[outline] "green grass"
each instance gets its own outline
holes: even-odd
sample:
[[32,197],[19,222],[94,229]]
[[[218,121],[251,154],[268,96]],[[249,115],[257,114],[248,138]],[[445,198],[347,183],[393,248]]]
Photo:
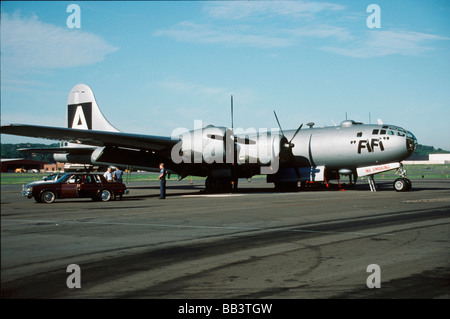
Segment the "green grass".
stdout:
[[[408,178],[413,179],[450,179],[450,164],[435,164],[431,165],[427,164],[421,164],[419,165],[405,165],[404,167],[407,171]],[[1,185],[20,184],[25,184],[29,182],[42,179],[49,174],[37,173],[1,173]],[[158,174],[154,173],[132,173],[129,179],[130,182],[137,182],[158,181]],[[385,179],[389,180],[397,178],[399,175],[395,175],[395,171],[391,171],[384,173],[375,175],[376,179]],[[205,177],[194,177],[188,176],[183,180],[188,180],[199,181],[203,181]],[[177,181],[179,176],[175,175],[171,175],[170,181]],[[252,178],[265,178],[265,176],[257,175]],[[128,182],[128,177],[124,173],[124,181]]]
[[[404,167],[407,171],[407,175],[409,179],[436,179],[442,178],[446,179],[450,178],[450,164],[414,164],[412,165],[404,165]],[[394,171],[389,173],[395,176],[398,175],[394,175]]]
[[[32,181],[41,180],[45,177],[51,173],[1,173],[1,185],[21,184],[25,184]],[[146,173],[132,173],[129,180],[125,173],[123,177],[125,182],[139,182],[154,181],[158,181],[158,174]],[[178,176],[176,175],[171,175],[170,181],[178,181]],[[192,177],[192,181],[193,180],[203,180],[206,178],[200,177]],[[191,179],[190,175],[184,179],[187,180]]]
[[23,173],[1,173],[1,185],[18,184],[25,184],[32,181],[41,180],[46,176],[50,174]]

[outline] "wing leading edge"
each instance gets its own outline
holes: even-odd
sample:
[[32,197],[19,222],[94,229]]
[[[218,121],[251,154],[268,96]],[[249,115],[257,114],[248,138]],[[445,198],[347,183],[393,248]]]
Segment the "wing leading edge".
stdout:
[[86,130],[32,125],[16,124],[2,125],[0,133],[14,135],[55,140],[61,140],[81,144],[85,144],[95,146],[111,146],[142,149],[158,151],[170,148],[177,144],[180,140],[169,137],[137,134],[118,132],[113,132],[90,130]]

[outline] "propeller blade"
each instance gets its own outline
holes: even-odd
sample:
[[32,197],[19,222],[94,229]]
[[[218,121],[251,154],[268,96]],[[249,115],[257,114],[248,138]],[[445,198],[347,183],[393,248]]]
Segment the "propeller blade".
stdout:
[[231,129],[233,136],[233,161],[231,169],[232,181],[232,191],[238,190],[237,189],[238,178],[237,167],[237,143],[238,139],[234,134],[234,118],[233,99],[233,95],[231,95]]
[[234,122],[233,107],[233,95],[231,95],[231,128],[234,133]]
[[235,142],[241,144],[251,145],[255,145],[256,143],[257,142],[248,138],[243,138],[235,137]]
[[294,170],[297,177],[299,181],[301,180],[301,176],[299,171],[298,168],[294,167]]
[[[290,151],[288,157],[289,157],[288,162],[292,164],[296,164],[295,163],[295,157],[292,153],[292,149],[294,146],[292,143],[293,140],[301,129],[303,125],[302,123],[294,134],[290,141],[286,145],[287,147]],[[281,126],[276,113],[277,112],[273,111],[280,130],[283,136],[284,138],[285,136]],[[300,182],[301,177],[297,167],[294,166],[296,165],[293,165],[292,169],[293,168],[298,179]]]
[[273,111],[277,122],[280,130],[283,136],[284,136],[284,133],[281,126],[276,113],[275,110]]
[[301,129],[303,125],[302,123],[294,134],[290,141],[289,142],[290,145],[291,143],[295,137]]

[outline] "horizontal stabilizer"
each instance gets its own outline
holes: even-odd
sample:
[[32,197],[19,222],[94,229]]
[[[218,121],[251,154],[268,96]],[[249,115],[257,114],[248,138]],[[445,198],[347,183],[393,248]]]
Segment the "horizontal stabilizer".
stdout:
[[60,148],[25,148],[19,149],[17,150],[23,153],[48,153],[52,154],[57,153],[68,153],[80,155],[83,154],[89,154],[93,152],[97,147],[64,147]]

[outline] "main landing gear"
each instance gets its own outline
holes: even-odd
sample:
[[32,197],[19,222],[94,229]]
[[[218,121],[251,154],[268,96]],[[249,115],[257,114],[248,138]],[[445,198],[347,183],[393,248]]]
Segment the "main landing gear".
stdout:
[[395,191],[400,192],[406,192],[411,190],[412,185],[411,181],[407,178],[406,177],[406,170],[402,167],[404,166],[400,166],[400,167],[396,173],[397,174],[401,175],[401,177],[396,179],[393,184]]
[[205,184],[205,189],[207,193],[230,193],[234,190],[237,189],[237,180],[235,181],[234,182],[232,178],[226,177],[220,178],[208,176],[206,179]]

